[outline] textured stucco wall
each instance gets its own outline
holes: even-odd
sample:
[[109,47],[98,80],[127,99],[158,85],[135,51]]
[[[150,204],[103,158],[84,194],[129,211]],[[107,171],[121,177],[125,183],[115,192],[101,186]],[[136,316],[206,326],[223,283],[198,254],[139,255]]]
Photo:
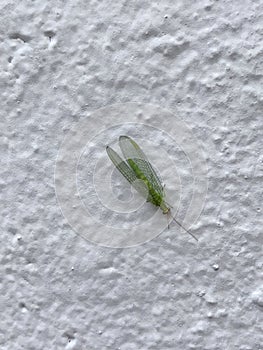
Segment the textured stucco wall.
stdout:
[[[263,67],[263,2],[259,0],[138,1],[6,1],[2,0],[0,28],[1,150],[0,184],[1,214],[1,291],[0,348],[4,350],[72,349],[95,350],[109,349],[132,350],[189,350],[263,350],[262,323],[263,294],[262,273],[262,193],[263,163],[262,147]],[[56,159],[61,143],[72,125],[87,118],[97,109],[112,104],[134,101],[154,104],[176,112],[203,146],[207,167],[208,193],[203,211],[193,230],[199,239],[197,243],[174,227],[145,244],[126,249],[105,248],[89,242],[77,235],[62,215],[56,198],[54,176]]]

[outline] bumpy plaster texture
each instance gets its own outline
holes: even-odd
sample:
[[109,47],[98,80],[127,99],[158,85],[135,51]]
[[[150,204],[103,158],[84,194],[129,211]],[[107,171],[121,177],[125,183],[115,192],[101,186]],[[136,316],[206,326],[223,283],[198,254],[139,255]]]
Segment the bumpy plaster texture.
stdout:
[[[230,0],[97,1],[4,1],[0,2],[1,122],[1,299],[0,348],[6,350],[69,349],[176,350],[256,350],[263,349],[262,324],[263,291],[262,278],[262,196],[263,161],[262,150],[263,64],[263,3],[259,0],[234,1]],[[54,176],[57,154],[65,136],[73,125],[90,117],[95,110],[111,104],[130,102],[158,105],[179,116],[203,147],[207,168],[206,178],[209,184],[203,212],[193,225],[193,231],[199,238],[198,244],[174,226],[149,242],[132,248],[106,248],[85,240],[74,231],[62,214],[56,197]],[[103,120],[93,120],[92,128],[103,129]],[[165,140],[155,137],[154,142],[161,145]],[[162,127],[162,115],[154,121]],[[94,197],[85,197],[91,207]],[[141,122],[150,123],[142,113]],[[89,229],[96,231],[96,224]]]

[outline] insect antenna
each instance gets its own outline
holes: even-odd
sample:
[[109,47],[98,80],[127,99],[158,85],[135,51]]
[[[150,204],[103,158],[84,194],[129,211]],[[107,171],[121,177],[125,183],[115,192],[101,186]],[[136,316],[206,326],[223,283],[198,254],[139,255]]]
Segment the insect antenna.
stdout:
[[170,212],[169,215],[171,215],[172,218],[175,223],[180,226],[180,227],[184,229],[184,231],[188,233],[190,235],[197,241],[198,241],[197,237],[188,230],[179,222],[172,216]]
[[167,219],[167,229],[169,230],[170,229],[169,218],[168,216],[170,216],[169,213],[169,211],[167,217],[166,215]]

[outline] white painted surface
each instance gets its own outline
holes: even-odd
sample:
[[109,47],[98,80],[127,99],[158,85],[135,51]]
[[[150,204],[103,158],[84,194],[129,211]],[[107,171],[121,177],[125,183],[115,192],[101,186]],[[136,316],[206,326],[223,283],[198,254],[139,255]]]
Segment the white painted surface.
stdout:
[[[36,349],[84,349],[159,350],[178,349],[219,350],[223,349],[254,350],[262,349],[262,187],[263,167],[262,144],[262,59],[263,55],[262,32],[263,1],[137,1],[104,1],[38,1],[2,2],[0,27],[1,97],[1,268],[1,296],[0,347],[5,350]],[[57,154],[65,136],[74,123],[84,120],[98,109],[110,104],[136,102],[167,108],[181,118],[204,148],[208,171],[209,188],[203,213],[194,225],[195,234],[199,237],[198,245],[174,226],[148,243],[129,249],[104,248],[88,242],[75,233],[62,215],[55,196],[54,173]],[[182,180],[188,172],[180,167]],[[156,116],[155,123],[163,123],[161,117]],[[149,123],[142,114],[142,123]],[[98,131],[104,126],[98,121]]]

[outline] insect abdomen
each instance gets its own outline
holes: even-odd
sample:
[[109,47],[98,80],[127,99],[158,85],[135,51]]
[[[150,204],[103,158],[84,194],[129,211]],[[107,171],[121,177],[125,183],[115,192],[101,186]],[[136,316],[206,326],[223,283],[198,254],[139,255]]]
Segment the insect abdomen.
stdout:
[[134,171],[138,179],[142,180],[145,184],[147,187],[149,191],[149,195],[147,199],[149,201],[153,204],[157,206],[160,206],[163,200],[162,196],[154,190],[153,186],[151,184],[147,178],[137,165],[132,159],[127,159],[128,164],[129,164]]

